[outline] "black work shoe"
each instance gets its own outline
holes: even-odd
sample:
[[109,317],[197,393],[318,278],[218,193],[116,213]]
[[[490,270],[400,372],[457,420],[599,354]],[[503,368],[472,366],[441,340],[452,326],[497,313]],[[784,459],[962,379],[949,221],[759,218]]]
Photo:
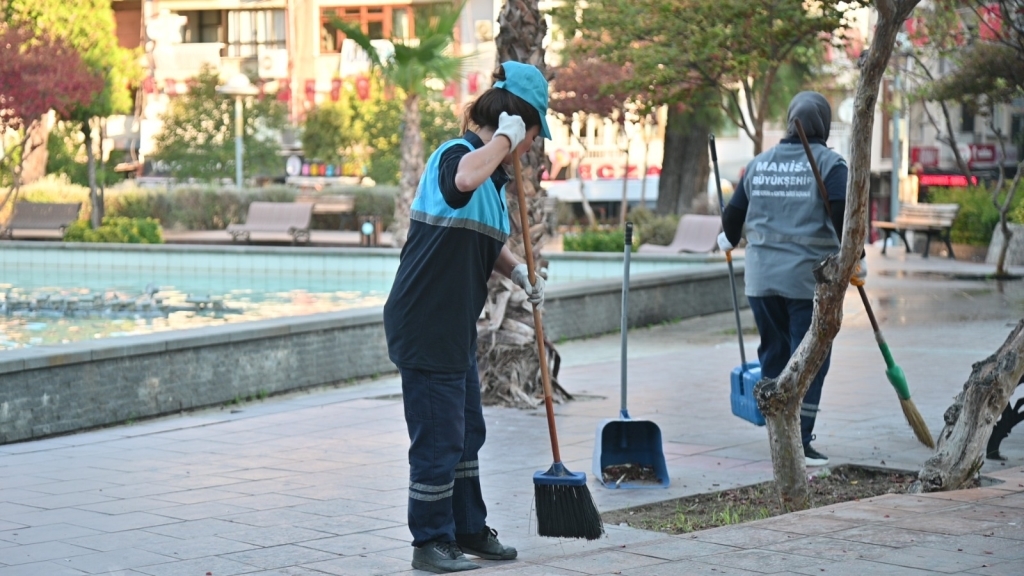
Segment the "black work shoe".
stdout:
[[447,573],[478,569],[481,566],[468,560],[456,542],[433,541],[421,547],[414,548],[412,563],[413,568],[434,573]]
[[829,463],[829,458],[814,449],[810,444],[806,444],[803,448],[805,457],[805,466],[823,466]]
[[497,531],[485,526],[481,532],[476,534],[456,534],[456,541],[465,553],[489,560],[510,560],[517,558],[517,550],[513,547],[502,545],[497,538]]

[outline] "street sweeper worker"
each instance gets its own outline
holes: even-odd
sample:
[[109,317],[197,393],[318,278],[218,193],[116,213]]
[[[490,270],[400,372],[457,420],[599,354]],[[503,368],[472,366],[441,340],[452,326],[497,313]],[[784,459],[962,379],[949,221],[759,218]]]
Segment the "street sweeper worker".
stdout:
[[492,271],[505,276],[526,291],[529,302],[540,305],[544,298],[544,279],[538,276],[535,285],[529,283],[527,267],[504,245],[510,234],[510,218],[504,195],[513,156],[526,154],[537,135],[551,138],[545,119],[548,101],[548,82],[535,66],[506,61],[495,74],[493,87],[482,94],[466,109],[462,136],[442,144],[428,159],[413,202],[408,239],[401,252],[399,268],[383,311],[389,357],[400,369],[406,422],[411,443],[409,451],[410,479],[407,521],[414,540],[412,567],[437,573],[479,569],[464,553],[488,559],[511,560],[518,551],[497,541],[497,532],[486,524],[486,508],[480,486],[478,453],[486,439],[476,355],[476,322],[484,307]]
[[[845,210],[848,167],[842,156],[826,146],[831,120],[831,107],[821,94],[807,91],[795,95],[788,108],[788,126],[786,136],[778,145],[759,155],[750,162],[723,215],[723,231],[719,236],[719,247],[726,252],[738,244],[745,228],[747,243],[745,258],[745,291],[761,337],[758,354],[764,379],[778,377],[807,332],[811,322],[815,284],[812,268],[824,256],[838,252]],[[819,371],[811,383],[803,399],[800,412],[801,432],[806,465],[819,466],[828,464],[828,458],[811,445],[823,384],[830,365],[831,348]],[[828,214],[794,123],[799,117],[827,189],[832,218]],[[863,255],[855,276],[862,281],[866,275],[867,267]]]

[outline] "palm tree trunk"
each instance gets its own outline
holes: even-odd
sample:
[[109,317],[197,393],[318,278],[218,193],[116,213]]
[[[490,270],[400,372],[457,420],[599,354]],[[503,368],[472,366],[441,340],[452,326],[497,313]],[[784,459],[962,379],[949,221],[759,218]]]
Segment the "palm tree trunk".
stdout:
[[420,96],[416,94],[409,94],[404,101],[404,127],[401,144],[401,168],[400,193],[396,198],[395,221],[393,231],[393,241],[396,247],[404,246],[407,239],[410,222],[410,211],[424,166],[423,141],[420,129],[420,113],[419,106]]
[[[478,324],[478,362],[484,403],[520,406],[535,406],[541,389],[539,360],[530,305],[525,302],[525,294],[506,279],[493,275],[489,285],[489,294],[484,317]],[[510,60],[534,65],[550,79],[545,63],[543,42],[548,26],[539,10],[537,0],[506,0],[498,19],[500,31],[495,40],[499,64]],[[544,266],[540,250],[550,234],[544,219],[544,192],[540,185],[540,175],[544,161],[543,139],[538,138],[522,162],[524,189],[528,204],[529,219],[526,232],[530,233],[537,266]],[[524,262],[523,225],[513,216],[509,248]],[[510,183],[506,188],[506,197],[510,215],[519,214],[515,183]]]

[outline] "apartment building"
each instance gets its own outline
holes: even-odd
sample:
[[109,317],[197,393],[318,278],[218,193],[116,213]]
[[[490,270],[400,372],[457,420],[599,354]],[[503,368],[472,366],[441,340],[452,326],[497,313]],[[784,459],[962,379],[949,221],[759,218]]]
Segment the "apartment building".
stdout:
[[[415,42],[417,17],[426,16],[452,0],[111,0],[121,46],[143,49],[142,65],[149,71],[140,91],[136,116],[115,121],[110,136],[115,148],[135,147],[142,156],[151,151],[153,137],[161,128],[160,118],[170,99],[187,91],[186,81],[197,74],[203,66],[212,66],[224,79],[241,72],[255,78],[258,89],[287,103],[293,123],[299,124],[308,109],[336,97],[339,81],[354,81],[370,72],[363,53],[333,25],[334,18],[359,24],[368,36],[385,44],[391,38]],[[443,88],[444,97],[457,104],[488,88],[495,60],[494,37],[501,3],[497,0],[470,0],[465,4],[453,47],[455,53],[469,56],[463,80]]]

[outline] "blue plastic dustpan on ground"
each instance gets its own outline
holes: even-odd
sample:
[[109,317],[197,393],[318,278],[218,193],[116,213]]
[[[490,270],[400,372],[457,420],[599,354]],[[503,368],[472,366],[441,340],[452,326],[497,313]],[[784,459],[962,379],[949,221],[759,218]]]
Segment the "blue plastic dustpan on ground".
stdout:
[[[602,421],[597,427],[593,460],[593,474],[606,488],[667,488],[670,482],[662,445],[662,435],[659,427],[652,421],[630,419],[627,407],[627,324],[630,257],[632,242],[632,223],[626,222],[621,329],[621,405],[619,418]],[[653,472],[654,478],[635,479],[636,466]],[[612,470],[613,474],[609,475],[604,472]]]

